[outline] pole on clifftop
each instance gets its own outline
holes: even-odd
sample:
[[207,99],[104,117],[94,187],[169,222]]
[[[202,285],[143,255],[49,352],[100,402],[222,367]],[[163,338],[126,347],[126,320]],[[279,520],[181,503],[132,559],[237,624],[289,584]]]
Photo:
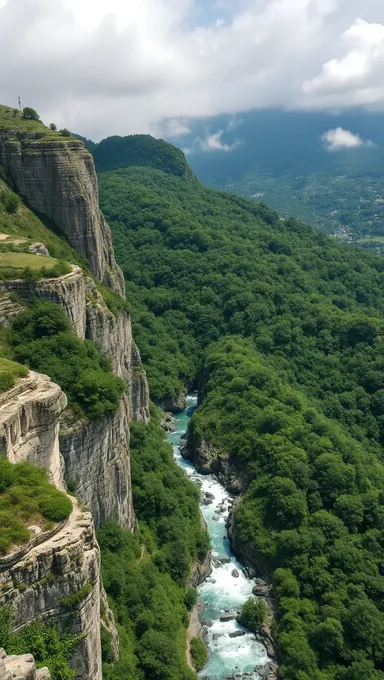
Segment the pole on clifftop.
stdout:
[[21,99],[19,95],[18,99],[18,103],[20,111],[22,110],[21,105]]

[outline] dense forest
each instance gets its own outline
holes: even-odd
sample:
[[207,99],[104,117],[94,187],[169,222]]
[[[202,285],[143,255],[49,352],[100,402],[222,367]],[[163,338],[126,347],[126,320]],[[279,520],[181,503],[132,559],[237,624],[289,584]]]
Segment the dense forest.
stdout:
[[284,656],[280,676],[289,680],[346,680],[383,678],[383,548],[382,445],[384,438],[383,324],[384,320],[384,261],[357,248],[340,244],[294,218],[283,219],[267,206],[205,188],[200,184],[158,170],[158,156],[155,167],[131,167],[100,173],[101,205],[113,229],[116,254],[127,281],[127,294],[133,310],[134,330],[147,368],[153,397],[175,396],[183,383],[200,374],[202,404],[193,419],[194,432],[227,453],[246,470],[250,486],[237,512],[235,524],[242,540],[257,545],[272,572],[279,604],[276,634]]

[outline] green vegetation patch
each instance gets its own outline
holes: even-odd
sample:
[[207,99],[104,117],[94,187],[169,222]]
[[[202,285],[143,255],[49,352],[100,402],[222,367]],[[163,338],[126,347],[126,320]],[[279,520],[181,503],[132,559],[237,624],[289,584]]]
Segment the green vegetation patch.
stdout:
[[[233,464],[248,474],[249,488],[235,510],[234,534],[244,543],[256,548],[267,569],[273,573],[279,608],[276,632],[283,659],[280,669],[281,677],[288,680],[347,680],[360,677],[381,680],[384,661],[384,579],[382,567],[384,539],[384,467],[382,458],[357,429],[348,429],[336,421],[326,418],[312,402],[268,364],[250,341],[236,337],[225,339],[213,345],[207,353],[201,376],[204,400],[190,421],[193,434],[230,453]],[[243,611],[244,623],[252,628],[255,604],[251,601]],[[369,349],[369,339],[360,340]]]
[[76,672],[70,668],[69,663],[80,642],[84,636],[59,633],[55,627],[38,622],[27,625],[22,631],[16,634],[11,632],[12,612],[9,608],[0,608],[0,647],[4,648],[9,655],[16,655],[33,654],[38,668],[47,666],[50,671],[52,680],[74,680]]
[[204,641],[200,637],[196,637],[191,640],[190,644],[190,648],[192,660],[194,666],[197,672],[198,672],[204,667],[208,660],[208,652],[207,647]]
[[114,522],[108,522],[97,532],[102,555],[102,579],[118,624],[120,639],[120,661],[111,664],[108,644],[104,643],[103,677],[107,680],[192,680],[195,676],[187,666],[185,657],[186,631],[189,621],[188,611],[196,600],[195,592],[187,586],[188,575],[193,562],[204,558],[209,544],[208,535],[201,529],[197,490],[173,461],[172,450],[159,426],[158,409],[151,408],[151,425],[134,422],[132,426],[130,451],[132,468],[133,501],[140,528],[136,535],[121,529]]
[[43,469],[35,467],[25,462],[14,464],[10,463],[4,456],[0,456],[0,554],[6,554],[9,549],[27,542],[31,536],[28,525],[36,524],[45,529],[51,528],[54,523],[61,521],[68,517],[72,509],[72,504],[68,497],[48,482],[47,472]]
[[12,388],[16,384],[17,378],[22,377],[26,377],[28,374],[28,368],[20,364],[9,360],[3,357],[0,357],[0,393]]
[[42,215],[38,215],[25,205],[19,195],[13,192],[6,183],[1,171],[2,167],[0,165],[0,233],[10,235],[6,241],[0,241],[0,246],[10,240],[26,239],[30,242],[42,242],[47,248],[51,257],[57,260],[63,260],[87,268],[84,259],[69,245],[65,235],[61,233],[51,220]]
[[[35,141],[41,142],[60,141],[75,141],[75,139],[67,130],[57,131],[56,126],[46,127],[35,110],[29,107],[25,107],[22,112],[15,108],[14,109],[0,104],[0,135],[2,130],[14,133],[15,137],[21,136],[28,137],[28,142]],[[8,133],[7,138],[10,138]]]
[[93,342],[79,339],[71,329],[67,318],[59,305],[48,302],[37,302],[29,306],[27,310],[18,315],[13,319],[10,337],[10,343],[14,358],[34,370],[48,374],[53,381],[58,383],[67,395],[69,406],[77,417],[98,418],[117,409],[126,386],[124,381],[111,372],[109,360],[104,356]]
[[239,623],[255,633],[256,633],[265,622],[267,613],[265,602],[261,599],[253,598],[248,598],[248,600],[243,604],[239,618]]
[[29,253],[4,251],[0,251],[0,280],[11,280],[16,279],[37,280],[41,278],[55,278],[71,272],[71,267],[68,263],[46,256],[40,256]]

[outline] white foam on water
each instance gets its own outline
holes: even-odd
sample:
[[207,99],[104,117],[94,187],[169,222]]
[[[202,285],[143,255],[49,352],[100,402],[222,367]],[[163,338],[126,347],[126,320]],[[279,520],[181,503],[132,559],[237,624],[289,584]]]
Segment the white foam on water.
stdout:
[[[201,492],[202,503],[200,507],[208,528],[212,546],[213,569],[211,575],[198,589],[199,598],[204,604],[203,620],[211,625],[205,627],[205,637],[209,651],[208,663],[199,675],[202,680],[221,680],[232,674],[252,672],[257,665],[267,663],[269,659],[263,646],[256,640],[254,635],[239,625],[236,619],[221,621],[219,619],[229,613],[235,616],[243,604],[252,594],[253,582],[244,575],[242,564],[231,553],[226,527],[232,498],[216,478],[212,475],[206,476],[199,474],[191,461],[183,459],[180,453],[180,440],[186,430],[191,410],[197,403],[197,397],[193,395],[188,397],[188,408],[176,418],[178,429],[168,435],[168,439],[173,444],[174,458],[192,480],[198,482]],[[203,500],[207,493],[212,494],[211,503],[204,505]],[[229,634],[242,631],[244,635],[231,638]],[[231,575],[235,569],[238,573],[238,577]],[[259,678],[258,673],[250,677]]]

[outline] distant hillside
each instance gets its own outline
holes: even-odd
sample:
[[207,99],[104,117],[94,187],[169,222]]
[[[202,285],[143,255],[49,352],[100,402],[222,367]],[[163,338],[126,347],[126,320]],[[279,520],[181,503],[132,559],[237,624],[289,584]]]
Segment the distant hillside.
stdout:
[[149,135],[134,135],[125,137],[111,136],[101,141],[93,151],[97,172],[103,172],[131,166],[145,166],[160,170],[166,173],[189,180],[193,179],[193,175],[187,163],[184,153],[179,149],[160,139],[156,140]]
[[[188,161],[197,177],[211,187],[232,191],[247,197],[262,200],[286,217],[292,215],[306,220],[330,233],[351,238],[384,234],[384,115],[355,110],[344,113],[302,112],[266,110],[246,113],[236,117],[224,116],[188,122],[189,134],[173,140],[178,146],[189,149]],[[359,136],[362,143],[352,147],[329,151],[323,139],[324,133],[340,128]]]

